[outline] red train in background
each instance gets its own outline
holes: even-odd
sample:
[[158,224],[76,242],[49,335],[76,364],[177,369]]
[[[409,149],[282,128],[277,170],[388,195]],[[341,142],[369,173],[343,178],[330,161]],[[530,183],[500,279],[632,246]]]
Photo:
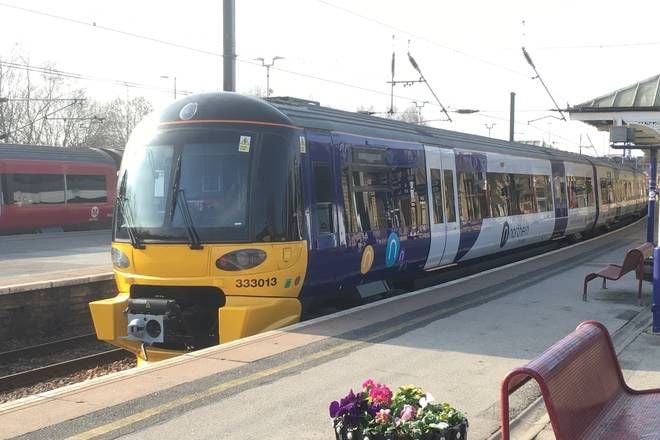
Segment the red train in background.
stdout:
[[81,148],[62,148],[58,147],[12,144],[0,144],[0,234],[8,234],[39,231],[52,229],[73,230],[110,227],[112,220],[116,190],[117,172],[121,159],[121,152],[109,149]]

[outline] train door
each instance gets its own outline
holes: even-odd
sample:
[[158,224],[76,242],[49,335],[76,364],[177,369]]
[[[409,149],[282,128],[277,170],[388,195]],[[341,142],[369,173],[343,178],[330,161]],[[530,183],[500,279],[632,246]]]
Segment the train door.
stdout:
[[339,168],[338,162],[338,152],[333,148],[330,133],[315,132],[307,134],[307,168],[310,178],[303,187],[310,211],[310,259],[309,274],[314,283],[326,284],[334,282],[336,278],[338,265],[341,259],[340,250],[346,239],[338,208],[339,204],[339,196],[337,172]]
[[460,234],[460,228],[457,220],[456,195],[456,178],[454,154],[451,150],[439,148],[434,146],[425,146],[426,164],[427,170],[429,207],[431,230],[431,243],[425,269],[446,265],[454,261],[458,249]]
[[568,223],[568,206],[566,180],[565,166],[563,161],[558,161],[552,160],[551,164],[553,180],[553,193],[555,217],[555,221],[552,238],[560,237],[565,234]]

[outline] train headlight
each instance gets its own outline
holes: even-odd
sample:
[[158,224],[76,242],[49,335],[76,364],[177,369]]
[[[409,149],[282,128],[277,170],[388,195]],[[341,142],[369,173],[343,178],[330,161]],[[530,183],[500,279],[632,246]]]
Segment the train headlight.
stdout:
[[266,254],[264,251],[257,249],[244,249],[230,252],[220,257],[216,262],[216,266],[220,269],[226,271],[236,271],[249,269],[255,267],[264,262],[266,258]]
[[128,257],[125,253],[118,249],[113,247],[111,250],[111,258],[113,265],[123,269],[129,267],[130,261]]

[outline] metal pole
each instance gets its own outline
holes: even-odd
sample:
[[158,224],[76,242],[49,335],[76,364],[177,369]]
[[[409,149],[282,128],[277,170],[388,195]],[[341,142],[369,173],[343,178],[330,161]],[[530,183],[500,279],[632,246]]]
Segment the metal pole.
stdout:
[[270,95],[270,89],[269,80],[270,76],[269,73],[271,65],[275,63],[272,60],[272,64],[266,65],[267,73],[267,88],[266,93],[268,98]]
[[176,75],[174,78],[174,100],[178,99],[177,98],[177,90],[176,79]]
[[[649,196],[647,226],[647,242],[653,242],[654,237],[653,233],[654,225],[656,189],[657,155],[656,148],[650,148]],[[653,283],[652,298],[653,302],[652,307],[653,324],[652,325],[654,333],[660,332],[660,247],[655,247],[653,254]]]
[[223,91],[236,91],[235,68],[235,60],[236,56],[235,51],[235,0],[223,0]]
[[514,135],[515,103],[515,92],[510,92],[510,126],[509,141],[512,142],[514,141]]
[[648,205],[647,228],[647,237],[646,241],[652,243],[654,242],[654,224],[656,197],[655,197],[656,189],[657,157],[656,148],[650,148],[649,171],[649,191],[648,195],[649,199]]

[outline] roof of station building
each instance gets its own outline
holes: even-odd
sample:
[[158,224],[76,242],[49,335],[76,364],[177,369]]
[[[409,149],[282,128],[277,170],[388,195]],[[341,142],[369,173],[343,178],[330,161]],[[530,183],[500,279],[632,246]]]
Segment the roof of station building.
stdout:
[[621,127],[625,126],[631,128],[631,145],[641,148],[660,144],[660,74],[651,77],[582,103],[568,108],[568,112],[571,119],[581,121],[596,128],[601,131],[611,131],[615,127]]
[[569,108],[569,112],[622,111],[656,111],[660,110],[660,74],[654,76],[619,89],[610,93],[600,96]]

